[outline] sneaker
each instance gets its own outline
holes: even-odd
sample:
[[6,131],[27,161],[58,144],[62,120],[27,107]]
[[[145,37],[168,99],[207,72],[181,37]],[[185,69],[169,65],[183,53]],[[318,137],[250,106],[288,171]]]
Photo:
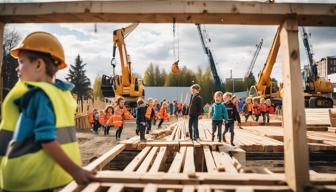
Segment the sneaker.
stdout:
[[201,141],[199,137],[198,139],[197,137],[196,142],[200,142]]

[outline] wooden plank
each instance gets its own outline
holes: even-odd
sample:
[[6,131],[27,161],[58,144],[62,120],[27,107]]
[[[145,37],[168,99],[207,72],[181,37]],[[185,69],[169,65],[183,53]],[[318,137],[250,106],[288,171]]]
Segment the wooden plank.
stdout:
[[158,186],[154,184],[147,184],[144,189],[143,192],[156,192],[158,190]]
[[185,159],[186,147],[181,147],[179,152],[177,152],[173,161],[168,171],[168,173],[179,173],[183,164]]
[[126,148],[126,145],[124,144],[118,144],[118,145],[112,148],[112,149],[105,153],[97,159],[93,161],[93,162],[86,166],[85,165],[85,169],[90,171],[97,170],[102,170],[103,168],[104,167],[118,155]]
[[189,174],[193,173],[195,172],[195,168],[194,153],[194,147],[187,147],[185,163],[184,164],[183,172]]
[[208,146],[204,146],[203,148],[206,164],[207,168],[207,172],[211,173],[213,172],[217,172],[217,168],[215,164],[214,159],[212,156],[211,152]]
[[284,151],[285,169],[286,181],[293,191],[303,191],[305,185],[307,185],[309,181],[309,176],[308,172],[309,168],[308,159],[308,149],[306,141],[306,124],[304,106],[304,102],[301,73],[300,64],[300,57],[298,35],[298,24],[297,20],[289,19],[284,22],[280,35],[280,42],[284,49],[283,51],[282,68],[282,74],[284,93],[283,100],[283,106],[284,142]]
[[183,187],[183,192],[194,192],[195,190],[195,186],[191,185],[186,185],[184,186]]
[[98,192],[100,189],[100,183],[96,182],[92,182],[94,183],[91,183],[86,187],[81,191],[83,192]]
[[154,156],[155,156],[158,149],[158,147],[153,147],[149,153],[146,157],[145,159],[140,166],[137,171],[137,172],[141,173],[148,172],[146,171],[150,168],[149,167],[153,161],[154,160]]
[[230,156],[225,150],[223,147],[219,147],[219,151],[218,156],[219,158],[217,160],[222,162],[223,167],[224,165],[225,171],[225,172],[232,173],[238,173],[237,169],[234,167],[232,158]]
[[136,170],[139,166],[141,163],[145,158],[149,151],[150,151],[151,147],[146,147],[131,161],[123,171],[126,172],[132,172]]
[[64,2],[17,3],[4,3],[0,4],[0,21],[8,23],[61,23],[74,22],[78,23],[83,22],[108,22],[129,23],[133,22],[158,23],[168,23],[172,22],[172,17],[176,18],[176,22],[185,23],[239,24],[260,25],[277,25],[289,15],[297,15],[299,24],[309,26],[336,26],[336,18],[335,9],[333,4],[284,3],[250,2],[221,1],[209,0],[205,3],[201,1],[194,1],[190,2],[181,0],[177,1],[173,0],[149,1],[145,0],[131,1],[116,0],[114,1],[102,1]]
[[150,172],[157,172],[162,168],[163,164],[165,161],[167,157],[166,156],[167,151],[167,147],[160,147],[160,149],[158,155],[157,155],[153,164],[150,170]]
[[124,188],[124,184],[113,184],[109,189],[107,192],[121,192]]

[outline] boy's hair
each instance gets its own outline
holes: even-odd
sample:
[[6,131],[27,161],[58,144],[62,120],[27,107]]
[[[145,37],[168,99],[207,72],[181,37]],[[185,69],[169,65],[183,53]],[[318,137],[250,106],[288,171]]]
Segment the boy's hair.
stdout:
[[216,97],[221,97],[222,100],[223,92],[219,91],[217,91],[216,93],[215,91],[214,98],[216,101]]
[[200,91],[200,85],[198,84],[193,84],[191,87],[191,89],[195,89],[199,91]]
[[121,100],[125,100],[124,99],[123,97],[118,97],[116,102],[117,104],[118,105],[119,105]]
[[141,105],[145,103],[145,101],[141,98],[140,97],[137,101],[137,105]]
[[228,97],[232,98],[232,93],[230,92],[225,92],[224,97]]
[[153,101],[153,100],[150,96],[147,100],[148,103]]
[[20,51],[20,53],[25,55],[26,56],[27,56],[31,63],[32,62],[38,60],[36,59],[41,59],[45,62],[46,66],[46,74],[51,77],[54,77],[56,73],[58,70],[58,66],[61,61],[52,56],[48,53],[44,53],[35,51]]

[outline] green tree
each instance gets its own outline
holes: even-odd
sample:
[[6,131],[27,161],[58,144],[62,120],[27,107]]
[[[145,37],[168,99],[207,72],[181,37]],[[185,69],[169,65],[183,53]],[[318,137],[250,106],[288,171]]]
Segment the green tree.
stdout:
[[251,72],[248,77],[244,79],[245,85],[247,89],[250,89],[251,86],[256,84],[256,80],[255,77],[252,72]]
[[145,86],[153,86],[155,85],[154,76],[154,64],[153,66],[152,62],[146,70],[144,74],[144,82]]
[[77,95],[77,100],[82,100],[90,98],[92,95],[92,90],[90,87],[91,84],[89,79],[86,75],[86,70],[84,69],[86,65],[80,57],[80,55],[78,55],[75,60],[75,64],[70,66],[68,77],[68,78],[73,85],[74,83],[74,88],[72,91],[73,93]]
[[101,86],[102,80],[102,76],[98,75],[97,76],[94,81],[93,86],[93,97],[95,100],[99,100],[103,101],[104,99],[104,97],[102,93]]

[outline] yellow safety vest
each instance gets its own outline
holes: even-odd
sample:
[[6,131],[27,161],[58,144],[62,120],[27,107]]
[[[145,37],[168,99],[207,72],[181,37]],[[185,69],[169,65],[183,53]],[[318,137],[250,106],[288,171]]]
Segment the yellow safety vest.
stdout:
[[[8,191],[36,191],[56,188],[68,184],[73,178],[66,172],[42,149],[40,144],[36,143],[33,138],[24,141],[21,146],[11,143],[7,150],[6,155],[2,157],[0,171],[0,180],[1,188]],[[3,121],[0,127],[0,136],[3,131],[5,136],[7,134],[11,139],[14,131],[20,114],[18,108],[14,103],[14,100],[21,97],[29,90],[28,85],[39,88],[49,97],[53,107],[56,119],[57,136],[55,140],[60,143],[61,147],[64,151],[76,164],[81,165],[79,147],[76,138],[74,114],[76,109],[76,103],[69,91],[65,91],[60,89],[55,86],[45,82],[27,82],[19,81],[7,96],[2,107],[3,117]]]

